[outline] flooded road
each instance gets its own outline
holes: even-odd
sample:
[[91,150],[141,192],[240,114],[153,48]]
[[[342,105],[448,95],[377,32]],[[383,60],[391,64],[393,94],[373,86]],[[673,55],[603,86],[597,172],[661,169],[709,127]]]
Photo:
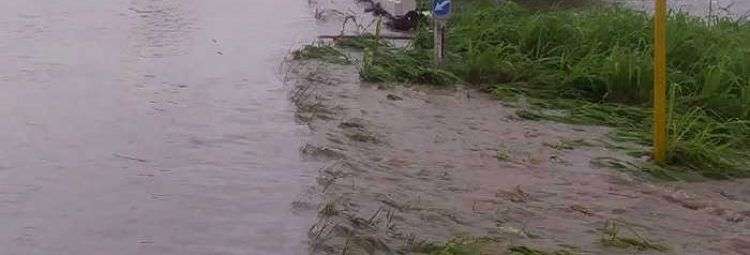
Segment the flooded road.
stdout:
[[159,0],[65,0],[4,0],[0,12],[0,255],[38,254],[300,254],[305,252],[306,231],[312,219],[290,213],[290,205],[310,181],[311,164],[301,161],[298,150],[307,129],[294,123],[293,107],[287,101],[287,89],[281,84],[277,66],[296,43],[312,37],[308,9],[304,1],[284,0]]

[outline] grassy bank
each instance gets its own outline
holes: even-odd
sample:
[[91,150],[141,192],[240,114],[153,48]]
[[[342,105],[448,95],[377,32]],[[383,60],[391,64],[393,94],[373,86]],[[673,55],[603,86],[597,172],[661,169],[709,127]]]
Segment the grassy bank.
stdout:
[[[447,63],[441,69],[433,69],[430,62],[432,39],[428,26],[422,26],[411,49],[372,49],[362,71],[362,78],[371,81],[388,81],[446,84],[454,77],[506,98],[520,95],[542,100],[532,100],[538,108],[569,109],[567,116],[548,116],[541,111],[534,113],[539,117],[584,124],[603,124],[617,127],[646,145],[650,138],[650,118],[648,108],[651,100],[652,72],[651,54],[652,30],[651,18],[647,13],[611,6],[591,6],[580,8],[559,8],[531,9],[512,3],[498,5],[493,1],[468,1],[460,5],[449,26]],[[703,19],[680,13],[671,13],[669,20],[669,61],[671,96],[669,165],[698,172],[711,178],[748,177],[746,162],[750,132],[750,25],[726,19]],[[433,71],[402,74],[406,70],[428,69]],[[539,1],[533,1],[534,6],[540,6]]]
[[[432,65],[432,35],[426,20],[418,30],[411,47],[399,48],[372,42],[373,38],[360,38],[353,42],[345,42],[345,46],[362,48],[364,52],[361,74],[363,80],[375,82],[397,82],[445,85],[461,82],[477,86],[506,100],[524,96],[533,106],[521,115],[535,119],[550,119],[580,124],[601,124],[617,127],[619,136],[645,144],[650,142],[650,110],[652,75],[651,53],[652,23],[649,14],[619,7],[595,5],[580,6],[582,1],[568,1],[567,5],[575,8],[551,8],[553,2],[540,0],[525,1],[531,8],[514,3],[498,4],[494,1],[460,1],[456,13],[449,23],[447,62],[439,68]],[[670,134],[669,166],[680,171],[688,170],[713,178],[750,177],[746,159],[750,154],[750,25],[720,18],[708,20],[673,12],[669,18]],[[544,108],[565,109],[567,114],[561,116],[545,114]]]

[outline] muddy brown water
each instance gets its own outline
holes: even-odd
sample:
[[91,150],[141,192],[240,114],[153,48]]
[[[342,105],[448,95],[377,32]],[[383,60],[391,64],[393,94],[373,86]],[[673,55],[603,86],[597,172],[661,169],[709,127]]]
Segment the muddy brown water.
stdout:
[[313,37],[310,11],[304,1],[284,0],[160,0],[64,1],[42,0],[4,0],[0,9],[0,255],[54,254],[304,254],[310,217],[290,213],[290,206],[311,178],[306,169],[318,167],[299,158],[300,139],[309,131],[295,122],[286,91],[278,76],[277,66],[296,43]]
[[[750,249],[748,181],[657,185],[635,181],[627,174],[591,166],[590,158],[623,156],[596,146],[568,149],[555,148],[561,141],[582,139],[595,144],[606,137],[604,128],[528,122],[512,117],[515,109],[472,91],[437,91],[399,88],[385,89],[358,83],[355,67],[332,67],[312,63],[321,69],[304,75],[300,87],[315,85],[321,103],[307,109],[290,106],[276,67],[295,44],[317,35],[340,33],[343,17],[354,12],[359,20],[343,29],[354,34],[371,27],[372,19],[358,12],[362,7],[348,0],[312,1],[313,16],[303,1],[181,0],[128,0],[96,1],[6,0],[0,12],[0,214],[0,254],[306,254],[310,237],[315,253],[338,254],[342,251],[387,254],[466,235],[498,237],[502,244],[527,244],[547,249],[570,248],[592,254],[633,254],[631,250],[613,250],[596,243],[606,222],[613,219],[631,224],[650,239],[671,245],[673,254],[747,254]],[[299,148],[317,161],[309,162],[300,157]],[[330,204],[316,219],[311,215]],[[489,254],[504,254],[500,248]]]
[[[481,254],[506,255],[510,246],[525,245],[546,251],[565,250],[578,254],[750,254],[750,181],[744,180],[697,183],[659,182],[638,178],[644,158],[628,156],[625,150],[648,150],[637,145],[616,143],[609,138],[605,127],[567,125],[553,122],[524,120],[515,114],[524,104],[500,101],[476,90],[362,83],[358,78],[356,66],[327,65],[313,61],[297,63],[295,83],[301,96],[294,98],[300,107],[298,117],[308,123],[316,135],[303,151],[328,163],[316,178],[319,185],[309,192],[318,196],[320,212],[317,223],[313,225],[311,243],[316,254],[423,254],[427,247],[453,240],[490,239]],[[661,248],[614,247],[603,240],[611,240],[612,235],[647,243]]]

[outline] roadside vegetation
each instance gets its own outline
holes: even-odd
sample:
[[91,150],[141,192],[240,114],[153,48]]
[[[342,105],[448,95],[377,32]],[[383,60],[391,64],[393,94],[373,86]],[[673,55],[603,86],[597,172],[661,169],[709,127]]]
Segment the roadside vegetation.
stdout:
[[[393,47],[387,43],[373,42],[374,36],[339,42],[363,50],[361,76],[364,81],[414,83],[448,85],[459,82],[476,86],[504,100],[523,98],[530,104],[518,113],[521,118],[544,119],[580,124],[596,124],[617,127],[614,137],[648,145],[650,141],[650,109],[652,78],[651,48],[652,36],[652,20],[647,13],[619,7],[574,2],[570,8],[532,1],[531,7],[510,2],[499,4],[495,1],[461,1],[449,23],[447,61],[442,67],[432,65],[432,35],[427,19],[417,30],[411,47]],[[706,177],[720,179],[750,176],[747,159],[750,154],[750,45],[750,23],[716,17],[706,19],[675,12],[669,16],[670,133],[668,169],[694,172]],[[564,114],[550,114],[545,109],[564,109]]]
[[493,254],[526,255],[574,255],[574,252],[567,250],[546,251],[526,246],[511,246],[492,238],[458,238],[439,244],[429,244],[414,250],[420,254],[439,255],[470,255]]

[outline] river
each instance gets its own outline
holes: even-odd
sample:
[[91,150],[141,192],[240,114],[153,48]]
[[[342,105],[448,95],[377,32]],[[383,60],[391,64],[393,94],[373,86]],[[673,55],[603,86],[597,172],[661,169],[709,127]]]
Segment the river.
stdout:
[[314,35],[308,6],[302,1],[268,0],[4,0],[0,12],[0,255],[93,254],[301,254],[306,248],[306,231],[312,219],[290,212],[290,205],[311,181],[313,165],[301,159],[298,151],[308,130],[294,121],[294,109],[287,99],[287,90],[280,81],[278,67],[291,48]]

